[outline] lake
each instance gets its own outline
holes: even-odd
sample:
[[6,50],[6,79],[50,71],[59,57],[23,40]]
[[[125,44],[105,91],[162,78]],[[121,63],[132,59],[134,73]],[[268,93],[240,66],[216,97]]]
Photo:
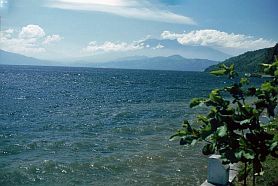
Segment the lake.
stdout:
[[180,146],[178,141],[169,142],[169,138],[178,129],[185,118],[193,119],[195,114],[203,111],[196,109],[189,109],[188,104],[191,98],[206,96],[214,87],[225,85],[225,79],[214,77],[206,73],[197,72],[155,71],[57,67],[15,66],[7,66],[1,65],[0,73],[0,185],[133,185],[200,185],[206,178],[207,157],[201,154],[201,144],[191,147]]

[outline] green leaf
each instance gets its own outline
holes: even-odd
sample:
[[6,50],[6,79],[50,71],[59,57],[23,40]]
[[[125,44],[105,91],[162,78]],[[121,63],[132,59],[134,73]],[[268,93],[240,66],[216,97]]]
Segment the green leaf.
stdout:
[[192,108],[199,105],[205,101],[205,99],[201,98],[193,98],[191,101],[189,106],[191,107],[189,108]]
[[217,132],[218,136],[223,137],[226,135],[227,135],[227,126],[226,125],[219,127],[217,130]]
[[274,76],[278,76],[278,71],[277,69],[274,73]]
[[241,77],[240,82],[242,85],[245,84],[249,84],[249,79],[247,78],[242,78]]
[[250,119],[246,119],[242,121],[241,120],[240,125],[250,124],[251,120]]
[[197,118],[198,120],[206,124],[208,124],[209,121],[207,117],[203,115],[198,115]]
[[278,142],[276,140],[275,142],[271,144],[270,149],[272,151],[274,151],[276,147],[277,149],[278,145]]
[[246,151],[248,150],[244,151],[246,150],[240,150],[240,151],[235,153],[235,157],[239,160],[242,158],[244,158],[248,160],[251,160],[255,158],[255,153],[252,151],[250,150]]
[[240,137],[239,141],[239,145],[242,147],[246,147],[247,145],[244,137]]
[[243,156],[245,159],[251,160],[255,158],[255,153],[252,151],[244,151]]
[[266,67],[271,67],[271,64],[261,64],[261,66]]
[[213,144],[207,144],[203,147],[202,152],[204,155],[209,155],[214,153],[215,151],[215,145]]
[[278,144],[276,143],[278,143],[276,140],[275,142],[271,144],[270,148],[271,152],[271,155],[276,158],[278,158]]
[[218,103],[222,103],[223,101],[223,100],[219,93],[220,93],[220,90],[218,89],[214,89],[214,91],[213,89],[209,95],[209,98],[210,100]]
[[221,64],[220,67],[225,69],[229,69],[228,68],[225,64]]
[[231,64],[228,71],[229,78],[235,78],[233,77],[237,76],[237,74],[234,69],[234,64]]
[[227,74],[227,70],[225,69],[218,69],[220,70],[215,70],[210,72],[210,74],[217,76],[222,76],[226,74]]
[[197,140],[195,138],[191,143],[192,147],[193,146],[196,144]]
[[180,139],[180,145],[190,145],[194,139],[194,138],[191,137],[191,136],[187,136],[185,137]]
[[241,151],[235,153],[235,156],[239,161],[242,157],[243,153],[242,149]]
[[189,133],[185,130],[178,130],[176,134],[172,135],[169,140],[172,141],[176,139],[177,138],[183,137],[187,135]]
[[191,126],[187,120],[184,120],[184,122],[182,126],[184,128],[179,130],[175,133],[177,134],[172,135],[169,140],[172,141],[178,138],[186,137],[190,136],[194,137],[192,136],[196,136],[196,134],[194,134],[194,132]]
[[234,64],[231,64],[229,68],[229,70],[233,71],[235,66]]
[[169,139],[169,141],[172,141],[177,139],[178,137],[179,139],[179,135],[176,134],[172,135]]
[[272,86],[270,82],[266,82],[261,85],[261,89],[264,91],[271,92],[269,91],[273,90],[274,87]]
[[191,126],[189,122],[187,121],[189,120],[184,120],[184,122],[182,126],[184,128],[186,128],[184,129],[188,132],[186,133],[192,133],[192,131],[193,131]]
[[205,139],[213,133],[213,132],[210,125],[205,125],[201,130],[201,131],[200,135],[203,140]]

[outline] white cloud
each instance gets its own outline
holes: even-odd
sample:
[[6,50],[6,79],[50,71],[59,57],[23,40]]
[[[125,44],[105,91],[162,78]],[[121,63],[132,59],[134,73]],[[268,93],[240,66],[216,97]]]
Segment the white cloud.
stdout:
[[161,33],[161,37],[164,39],[175,40],[181,37],[183,37],[183,34],[179,34],[168,31],[164,31]]
[[159,49],[161,49],[165,47],[159,43],[158,45],[153,48],[154,50]]
[[8,29],[4,31],[9,34],[13,34],[14,33],[14,29]]
[[63,39],[60,35],[54,34],[55,35],[51,35],[47,36],[43,42],[43,44],[49,44],[55,42],[61,41]]
[[5,38],[12,38],[12,34],[14,33],[14,29],[8,29],[0,32],[1,36],[0,34],[1,38],[0,39],[5,36]]
[[45,48],[42,47],[38,45],[38,43],[32,39],[31,39],[11,38],[9,35],[5,35],[5,33],[1,32],[1,49],[12,52],[28,55],[29,54],[33,54],[38,53],[45,52]]
[[144,43],[135,41],[130,43],[122,42],[115,42],[107,41],[101,44],[99,44],[95,41],[91,41],[86,48],[82,49],[82,52],[88,53],[94,55],[92,54],[111,52],[119,52],[130,51],[139,50],[144,48]]
[[192,31],[188,33],[180,33],[182,34],[165,31],[160,34],[162,38],[165,39],[177,40],[180,44],[185,45],[193,45],[208,46],[223,49],[234,49],[243,51],[252,50],[268,47],[274,46],[275,42],[261,38],[256,38],[252,36],[249,36],[241,34],[228,33],[216,30],[206,29],[207,30],[202,30]]
[[28,25],[24,27],[23,26],[20,33],[19,34],[19,38],[29,39],[32,38],[40,38],[45,36],[45,32],[44,31],[40,26],[36,25]]
[[171,23],[188,24],[196,24],[192,18],[181,15],[165,10],[158,9],[153,6],[149,1],[143,0],[104,0],[100,1],[94,0],[58,0],[56,1],[49,1],[47,5],[49,7],[62,9],[77,10],[92,11],[103,12],[112,14],[125,17],[146,20],[154,21]]
[[46,35],[44,30],[38,25],[29,25],[22,27],[20,31],[15,31],[14,29],[10,29],[4,30],[0,32],[0,37],[1,49],[11,52],[18,53],[25,55],[30,56],[40,53],[43,53],[47,51],[45,47],[45,44],[52,42],[61,40],[61,37],[58,35]]

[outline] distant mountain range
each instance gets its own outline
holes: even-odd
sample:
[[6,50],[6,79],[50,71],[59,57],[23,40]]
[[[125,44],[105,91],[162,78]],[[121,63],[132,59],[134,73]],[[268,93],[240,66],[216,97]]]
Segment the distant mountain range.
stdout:
[[[85,67],[106,68],[136,69],[157,70],[166,70],[189,71],[210,71],[218,67],[218,64],[224,64],[228,65],[235,64],[235,67],[238,72],[253,73],[260,72],[260,63],[272,63],[274,60],[274,56],[277,55],[278,57],[278,43],[274,47],[262,49],[254,51],[250,51],[235,57],[232,57],[221,62],[205,59],[191,59],[185,58],[180,55],[162,56],[157,57],[135,56],[124,56],[116,60],[105,62],[99,62],[97,63],[85,61],[74,61],[70,63],[55,62],[28,57],[18,54],[7,52],[0,49],[0,64],[15,65],[34,65],[57,66],[62,66],[66,64],[69,66],[81,66]],[[165,40],[165,44],[162,40],[159,39],[161,46],[167,45],[167,48],[171,48],[171,46],[173,50],[180,50],[174,46],[176,46],[175,41]],[[158,40],[146,40],[148,47],[153,47],[157,44]],[[204,48],[203,52],[210,50],[211,49]],[[199,47],[201,54],[203,49]]]
[[90,65],[88,66],[103,68],[112,68],[131,69],[137,69],[158,70],[166,70],[187,71],[203,71],[208,67],[212,65],[218,64],[220,62],[204,59],[188,59],[183,57],[179,55],[172,55],[174,56],[164,57],[151,57],[153,58],[145,57],[132,58],[125,60],[121,60],[104,63],[99,63],[94,65]]
[[166,54],[167,56],[174,55],[180,55],[186,58],[190,58],[194,59],[198,58],[199,59],[208,59],[218,61],[222,61],[226,59],[231,57],[231,56],[218,50],[212,48],[207,46],[196,46],[184,45],[180,44],[177,40],[161,39],[148,39],[143,42],[145,46],[147,46],[150,48],[155,49],[151,51],[150,50],[146,51],[144,51],[144,53],[151,52],[155,54],[157,56],[163,56]]
[[235,68],[237,72],[252,73],[258,73],[262,71],[260,64],[265,63],[269,63],[267,64],[273,63],[276,55],[278,58],[278,42],[274,47],[261,49],[259,50],[254,51],[250,51],[238,56],[230,58],[216,65],[211,66],[204,71],[210,71],[215,69],[221,64],[229,65],[234,64],[235,64]]
[[[177,55],[166,57],[156,57],[134,56],[122,58],[111,62],[94,63],[90,63],[83,61],[84,62],[73,63],[69,66],[79,66],[101,68],[112,68],[131,69],[135,69],[158,70],[165,70],[188,71],[202,71],[208,67],[215,64],[220,62],[204,59],[187,59],[181,56]],[[0,49],[0,64],[15,65],[35,65],[62,66],[63,63],[41,60],[34,58],[28,57],[18,54],[7,52]]]
[[70,62],[93,62],[98,63],[103,62],[114,61],[118,59],[127,58],[131,56],[137,56],[158,57],[156,56],[166,57],[174,55],[179,55],[185,58],[190,59],[207,59],[215,61],[222,61],[231,57],[232,56],[219,50],[209,46],[205,46],[183,45],[176,40],[164,39],[145,39],[147,40],[138,41],[137,45],[144,46],[140,49],[136,50],[122,51],[113,52],[99,53],[94,53],[94,55],[90,55],[86,56],[65,59],[65,61]]
[[39,66],[44,65],[48,65],[50,66],[55,65],[55,62],[44,60],[37,59],[35,58],[29,57],[22,55],[14,53],[8,52],[1,50],[0,51],[0,64],[13,65],[37,65]]

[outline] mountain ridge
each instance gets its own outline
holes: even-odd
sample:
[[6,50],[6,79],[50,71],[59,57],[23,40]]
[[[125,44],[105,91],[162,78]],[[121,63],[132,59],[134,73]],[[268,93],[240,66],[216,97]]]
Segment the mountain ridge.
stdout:
[[257,50],[251,51],[246,52],[240,55],[233,57],[230,58],[216,65],[213,65],[205,69],[205,72],[209,72],[209,71],[217,69],[219,65],[223,64],[228,65],[235,64],[235,70],[239,72],[248,73],[258,73],[262,72],[262,70],[260,64],[265,63],[269,64],[273,62],[274,62],[275,56],[277,56],[278,58],[278,43],[273,47],[265,48]]
[[112,61],[104,63],[100,63],[92,65],[92,67],[105,68],[112,68],[131,69],[136,69],[157,70],[166,70],[187,71],[203,71],[208,67],[211,65],[219,63],[220,62],[206,59],[191,59],[185,58],[179,55],[170,55],[172,56],[163,57],[165,56],[150,57],[142,59],[136,59],[121,61]]
[[176,54],[181,55],[186,58],[195,58],[208,59],[216,61],[221,61],[231,57],[231,56],[218,50],[205,46],[197,46],[184,45],[180,44],[177,40],[161,39],[148,39],[143,42],[145,46],[149,46],[151,48],[156,48],[158,44],[159,45],[164,46],[158,50],[162,52],[163,53],[169,53],[168,56],[170,55],[174,55]]
[[[187,71],[202,71],[209,66],[220,62],[204,59],[188,59],[183,57],[179,55],[172,55],[167,57],[161,56],[154,57],[138,56],[130,56],[126,58],[113,61],[98,63],[93,63],[82,61],[76,61],[75,63],[71,63],[67,66],[83,67],[106,68],[129,69],[134,69],[157,70],[164,70]],[[63,63],[38,59],[30,57],[25,56],[20,54],[13,53],[2,50],[0,50],[0,64],[7,65],[25,65],[48,66],[65,66],[65,64]]]
[[55,62],[53,61],[44,60],[31,57],[30,57],[23,55],[15,53],[10,52],[3,50],[0,49],[0,64],[5,65],[35,65],[42,66],[46,65],[51,66],[55,65]]

